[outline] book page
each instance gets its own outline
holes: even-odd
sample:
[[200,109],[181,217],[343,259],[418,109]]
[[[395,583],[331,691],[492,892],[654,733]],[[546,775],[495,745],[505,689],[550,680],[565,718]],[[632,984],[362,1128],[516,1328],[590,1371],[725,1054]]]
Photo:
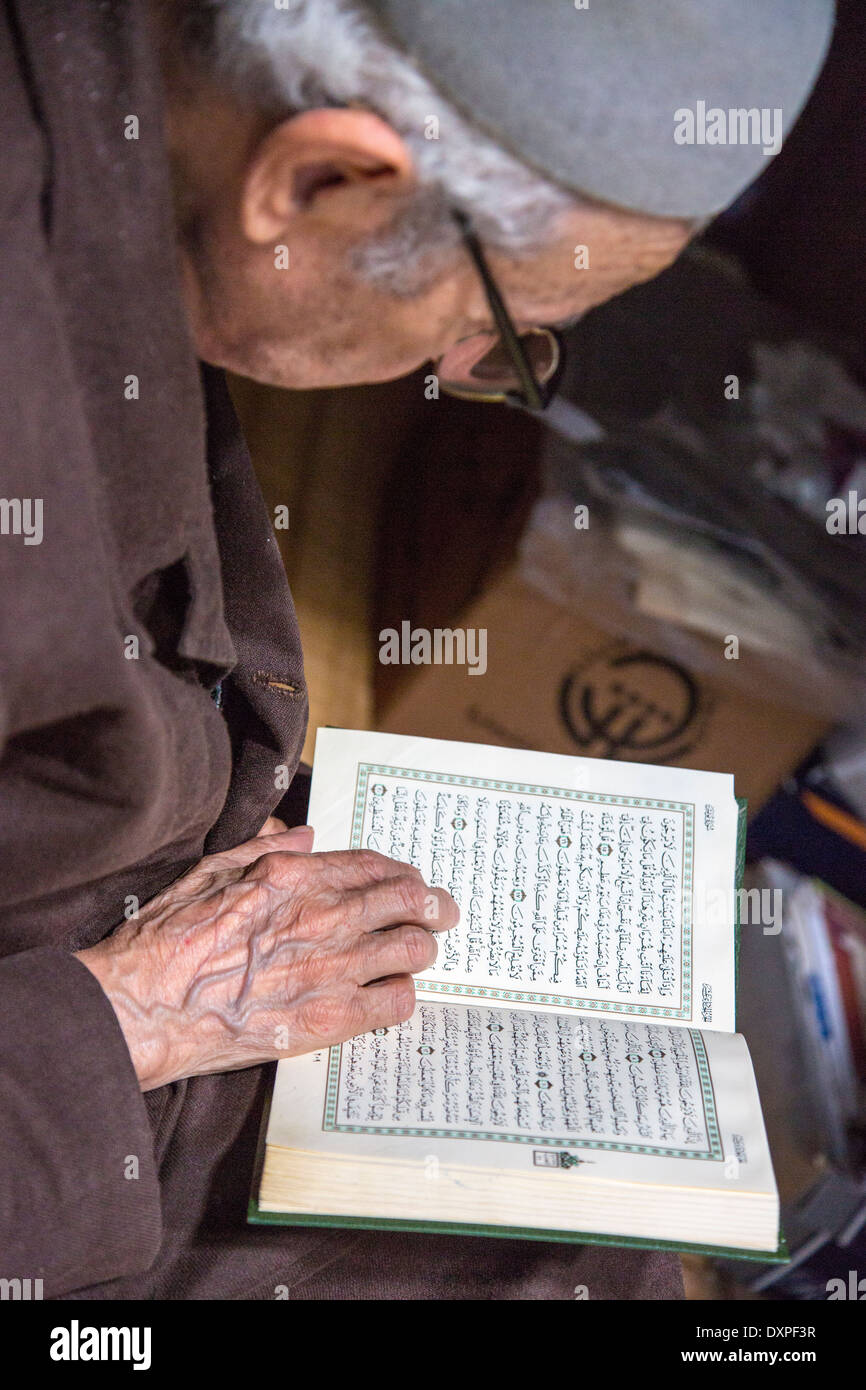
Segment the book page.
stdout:
[[267,1137],[268,1144],[299,1150],[404,1160],[530,1171],[537,1168],[586,1166],[589,1176],[713,1188],[737,1184],[744,1190],[773,1194],[774,1182],[751,1063],[742,1037],[669,1025],[659,1020],[618,1020],[423,1000],[409,1021],[279,1065]]
[[656,1019],[733,1031],[735,1024],[735,875],[737,812],[731,776],[383,734],[319,729],[308,820],[316,827],[316,850],[368,847],[418,868],[429,883],[446,888],[461,906],[461,923],[442,937],[436,965],[416,978],[419,998],[478,999],[528,1009],[581,1011],[608,1017]]

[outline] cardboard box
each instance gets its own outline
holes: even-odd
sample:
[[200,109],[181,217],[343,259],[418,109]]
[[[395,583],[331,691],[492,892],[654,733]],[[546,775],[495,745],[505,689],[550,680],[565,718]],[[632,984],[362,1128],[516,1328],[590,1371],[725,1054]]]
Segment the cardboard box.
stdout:
[[388,731],[631,761],[641,761],[734,773],[736,794],[747,797],[752,813],[820,739],[827,726],[820,719],[745,695],[723,679],[695,673],[666,655],[624,642],[545,598],[521,580],[513,567],[493,579],[486,591],[448,626],[487,630],[487,668],[484,674],[470,674],[468,667],[444,664],[410,667],[396,693],[381,708],[377,726]]

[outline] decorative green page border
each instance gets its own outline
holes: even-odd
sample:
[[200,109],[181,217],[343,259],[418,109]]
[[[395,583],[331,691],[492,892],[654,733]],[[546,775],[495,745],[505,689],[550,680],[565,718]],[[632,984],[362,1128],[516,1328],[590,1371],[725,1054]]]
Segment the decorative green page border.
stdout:
[[523,795],[546,796],[587,803],[610,804],[676,811],[683,815],[683,917],[681,933],[681,977],[680,1008],[671,1008],[526,990],[520,991],[480,985],[418,980],[418,988],[426,993],[520,1003],[541,1004],[585,1010],[670,1019],[692,1019],[692,913],[694,850],[694,804],[664,800],[590,793],[560,788],[363,763],[358,768],[350,847],[357,850],[361,845],[369,779],[375,775],[517,793]]
[[343,1044],[330,1048],[322,1130],[347,1134],[479,1140],[513,1143],[536,1147],[594,1149],[670,1157],[723,1161],[724,1153],[720,1135],[711,1076],[703,1038],[698,1030],[682,1029],[691,1039],[700,1082],[704,1119],[710,1146],[707,1150],[688,1150],[671,1147],[653,1146],[587,1139],[573,1135],[557,1136],[504,1132],[438,1128],[343,1124],[337,1121],[337,1106]]

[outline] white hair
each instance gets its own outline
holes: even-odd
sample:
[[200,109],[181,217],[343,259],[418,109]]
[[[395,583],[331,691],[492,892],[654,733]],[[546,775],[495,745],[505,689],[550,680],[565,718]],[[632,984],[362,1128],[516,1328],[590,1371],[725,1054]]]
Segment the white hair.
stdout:
[[358,272],[399,294],[415,294],[445,270],[460,236],[450,212],[457,208],[469,217],[482,239],[501,250],[518,256],[550,239],[557,216],[581,201],[506,151],[467,120],[431,84],[411,59],[389,41],[360,0],[181,0],[189,48],[239,96],[275,113],[355,102],[383,117],[406,140],[418,174],[418,192],[386,232],[360,246],[354,260]]

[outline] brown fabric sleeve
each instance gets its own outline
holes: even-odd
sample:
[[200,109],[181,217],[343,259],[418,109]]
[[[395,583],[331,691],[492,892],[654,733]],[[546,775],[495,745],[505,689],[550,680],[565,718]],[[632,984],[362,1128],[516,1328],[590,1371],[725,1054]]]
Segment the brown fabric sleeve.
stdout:
[[45,1298],[148,1268],[157,1254],[161,1231],[160,1201],[151,1131],[130,1055],[112,1006],[92,973],[73,956],[47,947],[0,959],[0,1278],[43,1279]]

